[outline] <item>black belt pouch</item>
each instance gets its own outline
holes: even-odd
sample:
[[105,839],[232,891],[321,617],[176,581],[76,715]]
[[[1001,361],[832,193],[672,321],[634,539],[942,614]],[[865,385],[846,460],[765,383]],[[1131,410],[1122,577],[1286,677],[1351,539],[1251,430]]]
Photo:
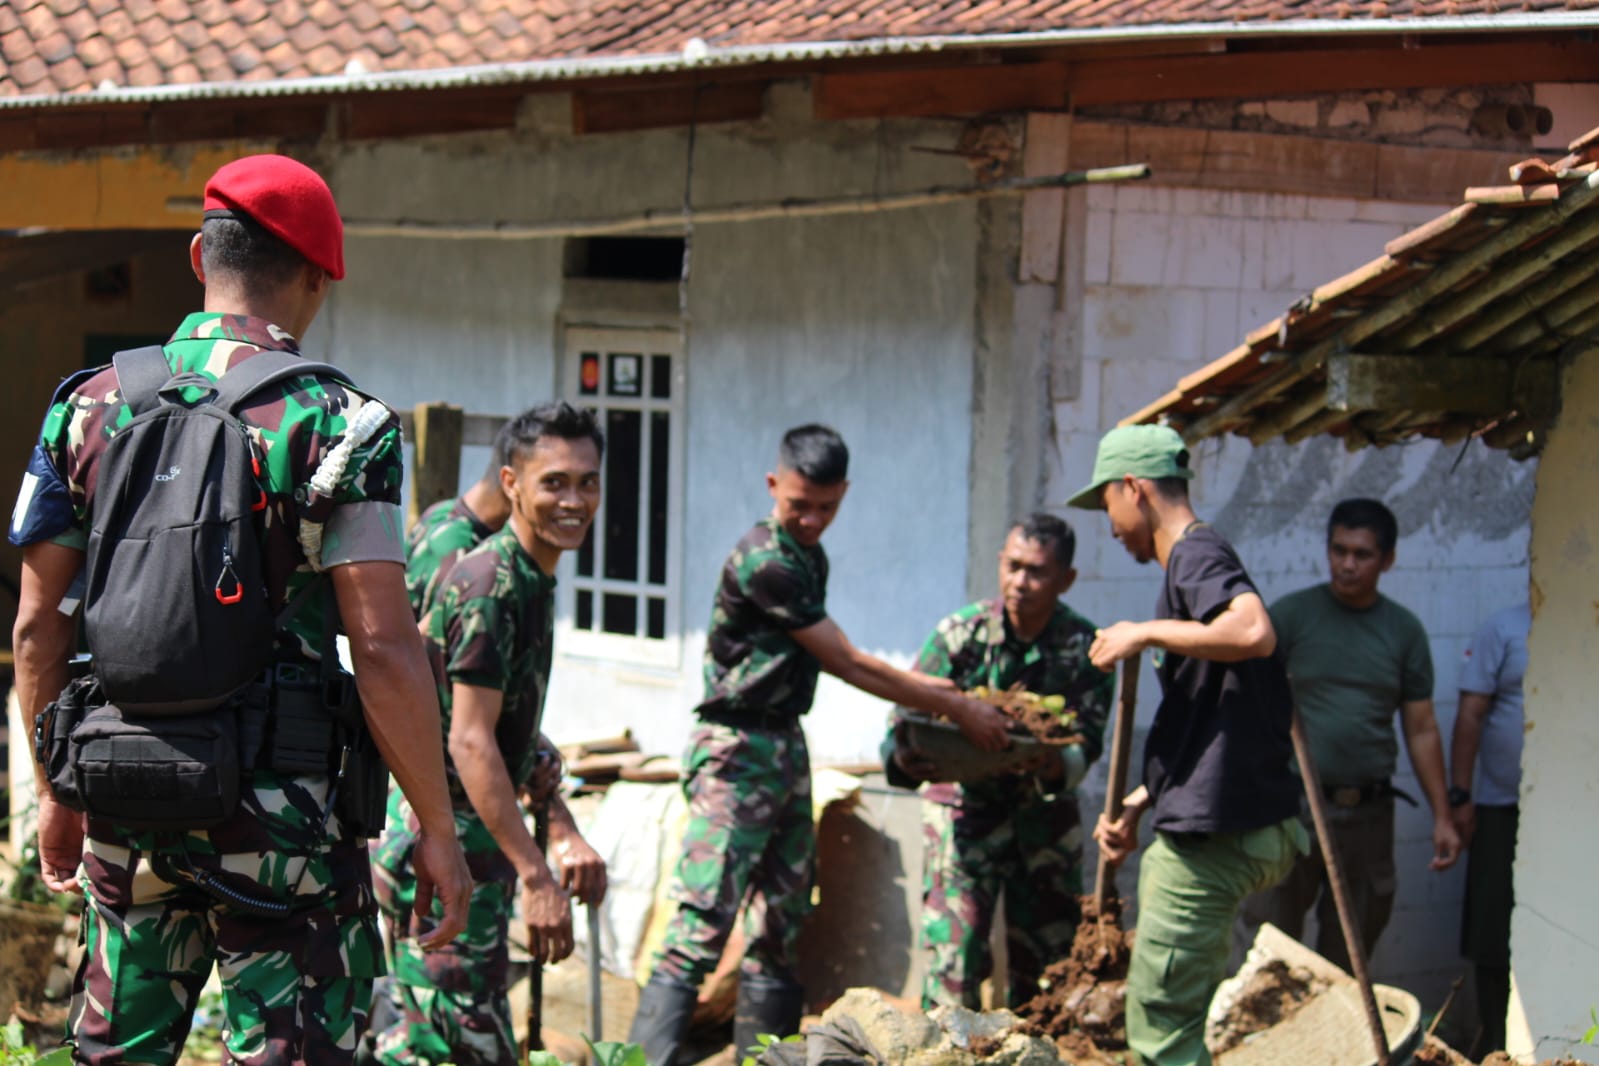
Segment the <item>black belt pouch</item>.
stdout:
[[129,828],[173,831],[205,829],[227,820],[237,809],[241,782],[237,707],[232,703],[212,710],[182,716],[126,717],[116,705],[106,704],[89,709],[68,737],[68,759],[82,806],[88,814]]

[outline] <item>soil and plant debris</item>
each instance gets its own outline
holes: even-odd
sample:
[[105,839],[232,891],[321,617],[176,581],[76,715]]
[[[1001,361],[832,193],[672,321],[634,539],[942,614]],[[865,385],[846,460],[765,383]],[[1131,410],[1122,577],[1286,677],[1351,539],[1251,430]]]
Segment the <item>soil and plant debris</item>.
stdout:
[[969,697],[993,706],[1011,719],[1011,733],[1022,736],[1031,736],[1046,744],[1057,746],[1079,742],[1084,738],[1076,728],[1077,712],[1066,707],[1064,697],[1057,695],[1043,695],[1025,690],[1018,685],[1000,692],[980,685],[966,693]]
[[1212,1038],[1212,1051],[1218,1054],[1239,1045],[1249,1036],[1273,1027],[1296,1013],[1304,1003],[1326,989],[1329,983],[1305,969],[1291,966],[1282,959],[1273,958],[1263,961],[1239,991]]
[[1126,1050],[1125,1016],[1126,978],[1133,934],[1121,928],[1122,904],[1118,898],[1106,899],[1103,912],[1097,911],[1093,896],[1081,897],[1082,916],[1069,955],[1047,968],[1041,982],[1043,990],[1015,1012],[1024,1020],[1018,1031],[1052,1039],[1068,1061],[1081,1064],[1117,1063],[1121,1060],[1109,1053]]

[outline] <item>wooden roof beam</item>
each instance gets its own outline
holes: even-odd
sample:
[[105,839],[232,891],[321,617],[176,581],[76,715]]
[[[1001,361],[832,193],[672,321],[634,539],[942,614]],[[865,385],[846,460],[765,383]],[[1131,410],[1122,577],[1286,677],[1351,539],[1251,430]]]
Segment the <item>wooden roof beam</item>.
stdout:
[[1470,354],[1522,320],[1542,313],[1545,307],[1599,274],[1599,254],[1582,257],[1551,272],[1550,276],[1530,287],[1505,296],[1495,307],[1445,336],[1441,347],[1448,353]]
[[1536,360],[1518,364],[1506,359],[1484,357],[1342,354],[1328,358],[1325,407],[1347,419],[1354,412],[1439,412],[1496,416],[1511,410],[1541,414],[1553,410],[1558,387],[1558,368],[1553,360]]

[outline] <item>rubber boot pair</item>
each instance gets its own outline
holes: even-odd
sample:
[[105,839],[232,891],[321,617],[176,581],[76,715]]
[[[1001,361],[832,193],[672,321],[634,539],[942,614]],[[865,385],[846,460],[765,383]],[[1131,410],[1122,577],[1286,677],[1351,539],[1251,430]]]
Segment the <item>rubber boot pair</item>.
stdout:
[[641,1046],[649,1066],[674,1066],[687,1034],[697,1000],[697,989],[656,973],[641,991],[636,1013],[628,1037],[628,1042]]
[[734,1023],[734,1062],[741,1063],[746,1056],[758,1058],[760,1054],[759,1037],[766,1034],[779,1040],[797,1033],[803,1010],[804,991],[799,985],[766,977],[741,974]]

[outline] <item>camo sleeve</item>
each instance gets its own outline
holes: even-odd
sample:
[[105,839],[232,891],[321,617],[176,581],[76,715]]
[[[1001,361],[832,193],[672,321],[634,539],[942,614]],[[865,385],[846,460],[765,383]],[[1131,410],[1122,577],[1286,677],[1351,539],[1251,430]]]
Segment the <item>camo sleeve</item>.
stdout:
[[825,602],[817,581],[801,565],[776,553],[752,553],[741,568],[740,583],[747,600],[758,609],[777,627],[787,630],[801,629],[823,621],[827,616]]
[[53,396],[20,486],[8,536],[12,544],[22,546],[49,541],[80,549],[86,548],[85,520],[87,487],[81,474],[86,454],[103,447],[110,435],[110,427],[125,421],[126,408],[109,395],[115,381],[100,371],[86,371],[65,380]]
[[1078,711],[1078,726],[1083,736],[1082,748],[1087,762],[1091,764],[1102,753],[1104,733],[1114,698],[1115,674],[1102,671],[1094,667],[1088,656],[1088,648],[1092,643],[1095,627],[1084,619],[1081,625],[1058,652],[1068,663],[1067,681],[1060,694],[1064,696],[1068,707]]
[[514,608],[500,592],[494,554],[485,551],[467,557],[455,568],[437,604],[428,612],[432,629],[443,634],[445,673],[448,681],[505,692],[512,682],[517,629]]

